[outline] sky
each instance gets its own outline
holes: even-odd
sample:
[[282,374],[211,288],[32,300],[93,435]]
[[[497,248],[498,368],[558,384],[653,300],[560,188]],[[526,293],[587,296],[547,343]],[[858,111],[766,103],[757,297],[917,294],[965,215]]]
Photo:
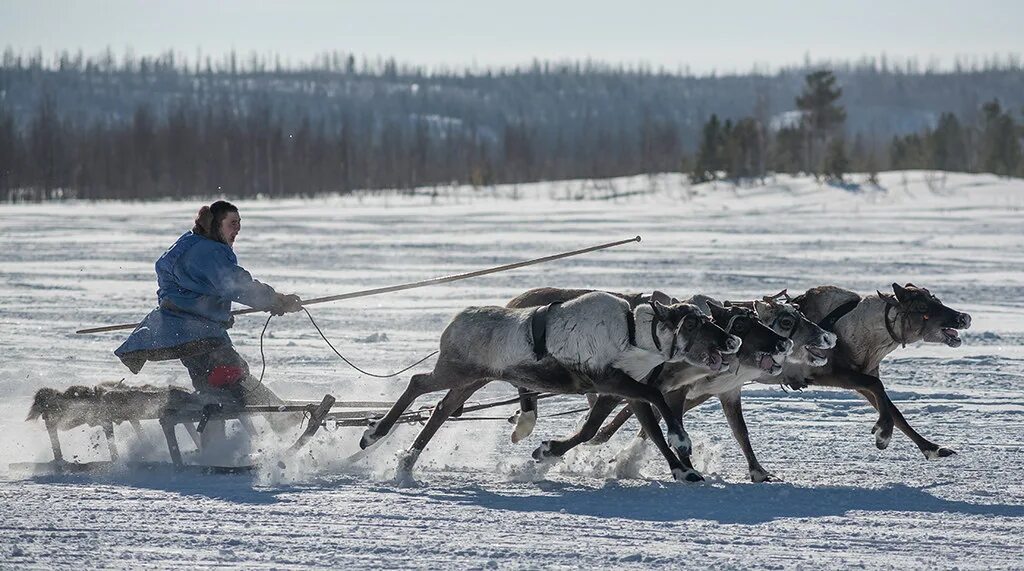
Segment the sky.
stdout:
[[393,57],[404,63],[450,68],[524,65],[533,60],[593,59],[615,63],[644,63],[673,70],[686,69],[696,73],[768,70],[812,60],[851,60],[884,54],[895,61],[916,58],[923,67],[932,62],[948,68],[959,55],[978,59],[1024,53],[1024,1],[1018,0],[802,0],[637,1],[519,0],[510,3],[481,0],[358,1],[184,0],[164,1],[0,0],[0,46],[27,53],[38,48],[47,56],[64,49],[97,55],[109,46],[115,53],[155,54],[172,50],[194,62],[197,53],[215,58],[235,49],[239,53],[279,54],[284,62],[310,61],[315,54],[334,50],[372,57]]

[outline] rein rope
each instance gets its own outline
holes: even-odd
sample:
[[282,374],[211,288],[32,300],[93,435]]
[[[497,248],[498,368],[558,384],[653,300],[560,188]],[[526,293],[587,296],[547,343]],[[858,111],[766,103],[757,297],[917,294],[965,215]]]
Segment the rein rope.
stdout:
[[[366,371],[353,363],[338,351],[323,332],[309,311],[306,307],[302,307],[313,326],[324,341],[337,356],[348,365],[361,373],[374,378],[391,378],[399,375],[419,365],[428,359],[438,354],[436,350],[410,365],[396,372],[389,374],[377,374]],[[269,315],[260,334],[260,352],[262,363],[261,373],[259,378],[261,383],[266,369],[266,362],[264,348],[264,337],[271,319],[275,316]]]

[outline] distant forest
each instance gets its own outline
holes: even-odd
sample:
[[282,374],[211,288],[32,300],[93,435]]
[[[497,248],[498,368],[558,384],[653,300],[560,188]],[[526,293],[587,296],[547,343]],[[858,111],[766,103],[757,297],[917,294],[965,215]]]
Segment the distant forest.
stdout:
[[293,66],[267,56],[182,59],[174,54],[146,57],[61,53],[49,58],[7,50],[0,61],[0,196],[9,201],[72,198],[158,199],[197,196],[272,197],[451,184],[487,185],[573,178],[599,178],[655,172],[688,172],[695,180],[757,178],[771,172],[803,172],[841,180],[847,172],[871,173],[892,168],[922,168],[1024,175],[1021,153],[1024,71],[1017,58],[958,64],[947,70],[923,69],[912,60],[895,63],[880,59],[735,75],[696,75],[637,66],[612,66],[595,62],[538,62],[520,69],[426,70],[387,60],[367,60],[343,53],[327,53],[312,63]]

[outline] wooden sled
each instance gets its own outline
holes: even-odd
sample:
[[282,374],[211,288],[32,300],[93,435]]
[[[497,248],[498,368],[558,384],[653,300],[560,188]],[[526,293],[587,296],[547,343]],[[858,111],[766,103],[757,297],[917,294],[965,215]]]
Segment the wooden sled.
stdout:
[[141,420],[159,420],[171,459],[170,466],[176,470],[213,474],[234,474],[251,472],[255,465],[225,466],[187,464],[183,459],[175,428],[182,425],[198,449],[202,444],[201,435],[209,421],[237,420],[250,435],[257,433],[250,417],[254,414],[303,413],[309,417],[306,427],[294,443],[282,452],[283,456],[295,455],[318,432],[335,402],[334,396],[325,395],[319,403],[313,402],[263,406],[249,406],[226,403],[201,403],[195,400],[184,401],[178,398],[175,404],[169,403],[156,414],[146,414],[130,415],[116,408],[94,407],[84,424],[101,426],[104,432],[110,459],[105,461],[79,462],[65,460],[60,438],[60,430],[80,426],[81,415],[69,422],[56,411],[45,411],[40,414],[48,433],[54,460],[50,462],[32,463],[15,463],[10,465],[10,470],[34,473],[84,473],[109,471],[122,466],[141,469],[154,469],[168,466],[167,462],[134,462],[118,463],[119,455],[114,435],[114,424],[126,421],[130,423],[138,436],[142,436]]
[[[168,469],[206,474],[243,474],[255,470],[255,464],[230,466],[188,463],[183,455],[176,433],[177,425],[182,426],[197,448],[202,448],[202,434],[209,423],[214,421],[237,420],[250,435],[257,433],[250,416],[286,413],[302,413],[307,416],[307,425],[295,441],[278,455],[282,460],[297,454],[319,430],[330,421],[336,427],[367,427],[391,406],[391,402],[361,401],[337,402],[332,395],[325,395],[321,401],[292,401],[277,405],[244,405],[221,401],[214,401],[183,389],[143,387],[138,390],[151,392],[143,394],[129,393],[133,388],[114,386],[110,393],[103,393],[100,385],[92,392],[84,387],[73,387],[54,400],[59,406],[34,406],[29,418],[42,418],[49,436],[54,459],[50,462],[11,463],[10,468],[14,471],[36,474],[108,472],[121,469],[153,470]],[[120,462],[114,435],[114,424],[129,422],[138,436],[142,437],[141,420],[158,420],[164,435],[171,462]],[[85,462],[66,461],[60,441],[60,432],[85,425],[103,427],[110,460]],[[463,416],[469,413],[500,406],[518,404],[517,397],[465,406],[451,421],[506,420],[504,416],[497,417]],[[425,406],[417,410],[405,412],[397,423],[426,423],[434,406]],[[347,464],[360,460],[377,446],[373,446],[342,460]],[[158,406],[153,405],[153,391],[162,391],[163,397]],[[543,394],[538,399],[550,398],[557,395]],[[345,408],[357,410],[332,410],[332,408]]]

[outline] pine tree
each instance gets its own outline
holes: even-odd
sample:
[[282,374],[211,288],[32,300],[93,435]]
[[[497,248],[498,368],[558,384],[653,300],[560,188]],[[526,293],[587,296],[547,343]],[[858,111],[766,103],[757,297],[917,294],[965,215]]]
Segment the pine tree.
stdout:
[[19,172],[20,162],[19,152],[20,142],[13,115],[9,110],[5,100],[0,98],[0,197],[10,199],[10,191],[16,188],[21,177]]
[[771,169],[777,172],[794,173],[801,171],[804,157],[804,144],[807,138],[801,126],[783,127],[777,131],[772,148]]
[[818,174],[823,172],[823,155],[832,138],[842,127],[846,118],[845,108],[836,104],[842,94],[842,89],[837,86],[834,74],[826,69],[809,74],[805,78],[806,83],[803,93],[795,99],[797,108],[803,112],[802,125],[808,138],[807,155],[805,162],[805,170]]
[[844,176],[849,169],[850,164],[845,147],[845,140],[841,137],[836,137],[832,141],[829,147],[824,166],[824,174],[830,180],[836,182],[843,182]]
[[739,121],[733,126],[729,126],[724,130],[726,139],[725,168],[728,178],[739,180],[763,176],[766,152],[764,130],[762,125],[755,118],[747,117]]
[[929,134],[928,141],[930,156],[929,167],[934,169],[959,172],[968,170],[968,158],[967,147],[964,130],[956,116],[951,113],[942,113],[934,131]]
[[925,140],[920,134],[913,133],[902,137],[897,136],[893,138],[890,147],[890,167],[896,170],[913,169],[919,169],[926,168],[928,155]]
[[691,181],[695,183],[706,182],[717,179],[717,172],[723,168],[723,158],[725,144],[724,129],[716,114],[712,114],[710,118],[705,124],[702,131],[702,138],[691,177]]
[[983,105],[982,159],[981,163],[984,170],[998,175],[1011,176],[1017,174],[1021,163],[1021,147],[1016,124],[1009,112],[1003,111],[997,99]]

